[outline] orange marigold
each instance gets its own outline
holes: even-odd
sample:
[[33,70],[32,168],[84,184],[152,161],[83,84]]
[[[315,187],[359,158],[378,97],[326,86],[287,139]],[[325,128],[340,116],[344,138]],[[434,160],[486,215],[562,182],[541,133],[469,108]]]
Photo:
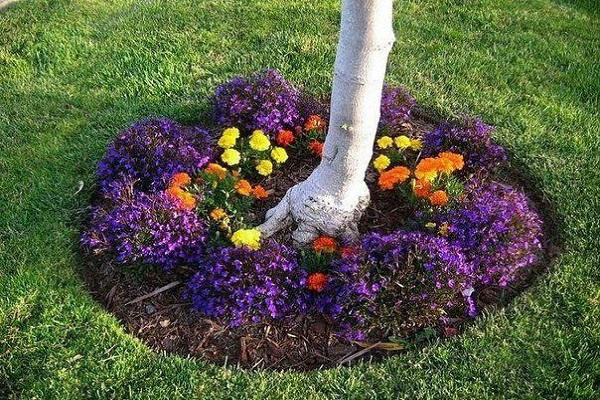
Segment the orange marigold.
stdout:
[[252,195],[257,199],[262,200],[268,198],[268,193],[263,186],[259,185],[257,185],[253,188],[252,193]]
[[226,217],[227,215],[227,213],[221,208],[214,208],[209,214],[212,219],[216,221],[218,221]]
[[449,160],[452,164],[454,170],[461,170],[464,166],[464,159],[462,155],[457,153],[451,152],[441,152],[437,157]]
[[423,158],[417,165],[415,171],[415,175],[417,179],[427,180],[430,181],[434,180],[437,176],[440,165],[439,159],[435,158]]
[[308,145],[308,148],[316,155],[321,156],[323,151],[323,146],[325,145],[321,142],[316,140],[312,140]]
[[205,169],[205,172],[212,174],[218,177],[220,180],[224,179],[227,174],[227,169],[216,163],[209,163]]
[[429,196],[429,200],[432,205],[441,206],[446,205],[449,199],[449,198],[446,192],[442,190],[438,190],[434,192]]
[[307,285],[308,289],[317,292],[323,291],[329,279],[327,275],[321,272],[316,272],[310,274],[307,279]]
[[276,142],[281,146],[286,147],[293,143],[295,139],[294,135],[291,131],[287,130],[280,130],[276,136]]
[[180,172],[173,175],[170,182],[170,186],[180,187],[191,183],[191,177],[185,172]]
[[187,209],[193,209],[196,205],[196,200],[194,196],[190,193],[185,191],[179,187],[172,186],[167,189],[166,193],[177,201],[182,208]]
[[431,193],[431,183],[426,180],[418,179],[414,181],[413,187],[413,191],[416,196],[420,198],[428,198]]
[[243,179],[241,180],[240,180],[236,183],[235,188],[238,194],[245,196],[248,196],[252,194],[252,186],[247,180]]
[[327,236],[321,236],[313,241],[313,247],[314,251],[319,252],[330,253],[334,253],[337,249],[338,245],[335,239],[331,237]]
[[398,166],[389,170],[382,172],[379,177],[378,182],[380,188],[384,190],[391,190],[397,185],[407,180],[410,175],[410,170],[406,167],[402,166]]
[[304,125],[304,130],[306,131],[317,130],[321,131],[321,132],[325,130],[326,124],[324,120],[318,115],[313,115],[309,116]]

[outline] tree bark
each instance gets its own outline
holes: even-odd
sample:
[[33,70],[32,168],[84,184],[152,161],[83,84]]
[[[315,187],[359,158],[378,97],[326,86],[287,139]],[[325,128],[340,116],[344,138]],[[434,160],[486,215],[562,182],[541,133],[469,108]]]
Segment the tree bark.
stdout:
[[279,204],[268,212],[265,222],[258,227],[265,238],[295,222],[297,227],[292,236],[299,245],[307,244],[320,234],[324,234],[352,241],[358,238],[357,223],[369,202],[370,194],[364,179],[372,154],[372,150],[380,115],[380,103],[388,56],[395,39],[392,24],[392,0],[342,0],[341,28],[334,69],[329,127],[325,142],[321,163],[306,180],[290,188]]

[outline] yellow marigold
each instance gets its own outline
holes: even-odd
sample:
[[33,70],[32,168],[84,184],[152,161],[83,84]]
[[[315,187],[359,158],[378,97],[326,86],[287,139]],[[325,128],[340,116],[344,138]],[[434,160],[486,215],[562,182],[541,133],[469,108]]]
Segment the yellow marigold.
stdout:
[[222,154],[220,159],[228,165],[231,166],[237,165],[240,161],[240,155],[239,151],[229,148],[231,149],[226,149]]
[[252,187],[250,183],[246,180],[242,179],[236,183],[235,188],[238,194],[245,196],[249,196],[252,192]]
[[238,128],[234,127],[230,127],[230,128],[225,129],[222,134],[224,136],[228,136],[232,137],[236,139],[240,137],[240,132]]
[[421,140],[419,139],[410,139],[410,148],[415,151],[417,151],[421,150],[423,145]]
[[383,136],[377,140],[377,145],[380,149],[384,149],[388,148],[394,144],[394,140],[391,137],[387,136]]
[[442,236],[448,236],[449,232],[449,224],[445,222],[440,225],[438,233]]
[[210,216],[213,220],[218,221],[226,217],[227,215],[225,211],[221,208],[215,208],[210,212]]
[[273,165],[271,161],[269,160],[260,160],[257,165],[256,169],[259,174],[263,176],[267,176],[271,174],[273,170]]
[[240,229],[232,234],[231,239],[232,243],[237,247],[241,247],[244,246],[256,250],[260,248],[260,244],[261,232],[256,229]]
[[264,133],[262,130],[255,130],[250,137],[249,143],[251,148],[257,151],[263,151],[267,150],[270,146],[270,141],[268,137]]
[[373,160],[373,165],[375,169],[379,172],[380,172],[386,169],[390,164],[390,159],[386,156],[382,154],[375,158],[374,162]]
[[216,163],[209,163],[205,169],[205,172],[212,174],[216,176],[221,180],[224,179],[227,174],[227,169]]
[[411,145],[411,139],[404,135],[402,135],[395,138],[394,141],[395,144],[398,148],[403,150],[409,148]]
[[271,152],[271,156],[276,162],[280,164],[285,162],[288,158],[288,155],[286,151],[283,147],[274,147],[272,151]]
[[237,138],[238,136],[239,138],[239,131],[237,131],[237,136],[236,136],[235,132],[232,132],[231,129],[238,129],[234,128],[229,128],[224,131],[222,135],[219,139],[217,143],[220,147],[225,149],[234,147],[236,143]]
[[457,153],[451,152],[442,152],[437,156],[440,158],[446,159],[450,161],[454,170],[461,170],[464,166],[464,159],[462,155]]
[[415,175],[417,179],[432,181],[437,177],[439,165],[439,160],[434,158],[425,158],[420,161],[417,165],[415,171]]

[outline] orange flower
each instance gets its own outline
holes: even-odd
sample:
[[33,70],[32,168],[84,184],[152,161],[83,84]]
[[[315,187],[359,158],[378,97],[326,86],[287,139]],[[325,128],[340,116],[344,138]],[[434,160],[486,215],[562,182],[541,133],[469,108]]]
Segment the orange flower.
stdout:
[[442,190],[438,190],[434,192],[429,196],[430,203],[433,205],[440,206],[446,205],[449,199],[448,196],[446,192]]
[[397,185],[405,181],[410,175],[410,170],[406,167],[402,166],[398,166],[389,170],[382,172],[379,177],[378,182],[380,188],[384,190],[391,190]]
[[418,179],[414,181],[413,187],[413,191],[416,196],[420,198],[428,198],[431,192],[431,183],[426,180]]
[[321,272],[317,272],[315,273],[311,273],[308,277],[307,281],[307,285],[308,289],[317,292],[323,291],[329,279],[327,275]]
[[346,246],[341,249],[341,254],[343,258],[351,257],[352,256],[358,253],[358,248],[355,246]]
[[190,210],[196,206],[196,199],[192,194],[185,191],[179,187],[172,186],[167,189],[166,193],[173,198],[176,199],[182,208]]
[[438,165],[438,172],[449,174],[450,174],[455,170],[454,165],[451,160],[443,157],[440,157],[436,158]]
[[322,132],[325,130],[326,124],[323,120],[319,115],[313,115],[309,116],[304,125],[304,131],[318,130]]
[[279,145],[284,147],[288,146],[294,142],[295,138],[292,132],[288,130],[280,130],[277,135],[276,137],[276,141]]
[[252,195],[257,199],[262,200],[268,198],[268,193],[263,186],[259,185],[256,185],[252,190]]
[[210,212],[210,216],[213,220],[218,221],[226,217],[227,215],[225,211],[221,208],[215,208]]
[[438,157],[449,160],[452,164],[453,166],[453,170],[461,170],[464,166],[464,159],[462,155],[457,153],[451,152],[442,152],[440,153],[439,153]]
[[179,187],[190,184],[191,182],[191,178],[188,174],[184,172],[180,172],[173,175],[170,182],[170,186]]
[[327,236],[321,236],[313,241],[313,247],[314,251],[318,252],[333,253],[336,251],[338,246],[336,240],[331,237]]
[[238,194],[245,196],[249,196],[252,192],[252,187],[250,183],[246,180],[242,179],[236,183],[235,188]]
[[440,165],[439,159],[435,158],[425,158],[420,161],[417,165],[415,171],[415,175],[417,179],[427,180],[430,181],[434,180],[437,176]]
[[205,172],[212,174],[216,176],[221,180],[224,179],[227,173],[227,169],[216,163],[209,163],[207,167],[205,168]]
[[323,145],[324,146],[322,142],[316,140],[312,140],[309,144],[308,147],[314,154],[318,156],[322,156],[323,149]]

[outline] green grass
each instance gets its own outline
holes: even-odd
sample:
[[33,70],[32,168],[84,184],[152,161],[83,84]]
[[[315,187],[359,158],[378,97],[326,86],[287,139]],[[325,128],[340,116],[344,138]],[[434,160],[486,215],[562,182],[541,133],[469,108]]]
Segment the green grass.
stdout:
[[[319,93],[327,92],[334,58],[339,12],[338,0],[204,0],[200,1],[116,0],[105,1],[27,0],[12,5],[0,13],[0,398],[46,399],[121,398],[290,398],[308,399],[327,398],[592,398],[600,380],[600,113],[600,13],[597,1],[553,0],[398,0],[395,5],[397,42],[391,56],[388,80],[407,85],[421,103],[448,116],[469,111],[498,126],[497,139],[509,148],[519,165],[526,166],[535,186],[555,206],[562,226],[563,251],[547,275],[505,309],[484,315],[463,336],[387,359],[383,362],[309,373],[249,372],[153,352],[123,330],[117,321],[90,298],[80,278],[76,248],[78,225],[93,188],[93,171],[110,138],[130,122],[149,115],[165,115],[188,123],[199,119],[215,86],[235,74],[248,73],[268,66],[278,68],[290,79]],[[85,183],[83,191],[76,194],[79,180]]]

